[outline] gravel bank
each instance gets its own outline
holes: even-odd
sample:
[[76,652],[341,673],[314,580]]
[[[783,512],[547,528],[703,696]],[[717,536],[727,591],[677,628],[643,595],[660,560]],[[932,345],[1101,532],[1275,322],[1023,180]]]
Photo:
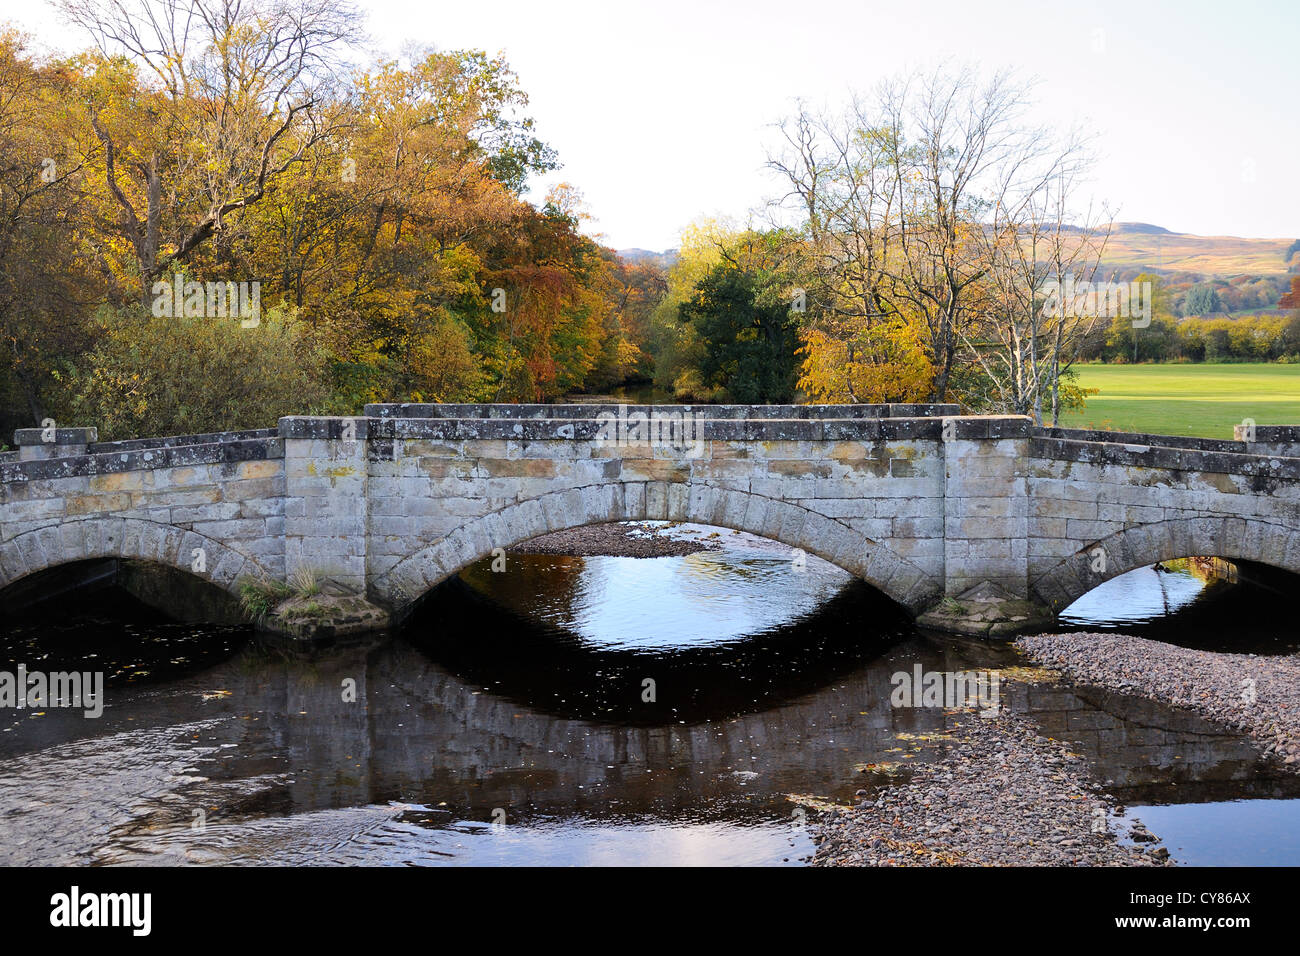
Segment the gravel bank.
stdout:
[[[935,764],[922,765],[907,784],[879,791],[856,808],[827,810],[813,830],[818,846],[811,863],[823,866],[1010,865],[1058,866],[1105,865],[1151,866],[1172,863],[1163,847],[1152,851],[1121,844],[1109,828],[1094,833],[1095,809],[1113,810],[1115,802],[1100,791],[1083,758],[1071,753],[1063,743],[1039,736],[1031,723],[1005,714],[993,720],[972,713],[956,713],[950,720],[947,753]],[[1132,835],[1148,844],[1156,839],[1138,825]]]
[[1042,664],[1059,669],[1075,681],[1142,696],[1192,710],[1204,717],[1245,732],[1260,742],[1263,752],[1300,771],[1300,655],[1268,656],[1220,653],[1190,649],[1129,636],[1107,633],[1036,634],[1018,639],[1016,645]]
[[556,554],[578,556],[619,556],[643,558],[687,555],[699,552],[721,550],[715,542],[681,536],[674,533],[672,527],[633,523],[589,525],[540,536],[511,549],[517,553]]

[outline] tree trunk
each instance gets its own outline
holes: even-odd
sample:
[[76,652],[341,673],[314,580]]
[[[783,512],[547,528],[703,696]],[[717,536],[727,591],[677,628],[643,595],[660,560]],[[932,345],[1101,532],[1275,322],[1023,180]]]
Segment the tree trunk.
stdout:
[[141,305],[148,310],[152,299],[152,287],[157,277],[157,259],[160,245],[161,192],[161,179],[156,153],[151,155],[149,165],[144,171],[146,176],[147,200],[146,218],[142,241],[137,251],[141,274],[142,296]]

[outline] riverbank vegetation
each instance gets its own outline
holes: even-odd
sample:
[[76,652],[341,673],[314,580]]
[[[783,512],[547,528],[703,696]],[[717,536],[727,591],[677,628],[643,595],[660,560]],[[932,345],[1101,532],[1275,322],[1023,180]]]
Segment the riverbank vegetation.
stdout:
[[68,0],[61,6],[90,42],[82,53],[44,59],[13,29],[0,32],[0,381],[0,423],[7,430],[47,418],[96,424],[104,437],[271,424],[281,413],[350,413],[373,400],[549,400],[575,389],[605,388],[649,367],[637,334],[659,281],[651,270],[625,263],[579,230],[583,210],[577,190],[559,185],[537,204],[523,198],[530,179],[559,162],[527,118],[527,96],[506,60],[476,51],[422,51],[400,60],[349,64],[357,51],[356,12],[339,0],[304,7],[213,0]]

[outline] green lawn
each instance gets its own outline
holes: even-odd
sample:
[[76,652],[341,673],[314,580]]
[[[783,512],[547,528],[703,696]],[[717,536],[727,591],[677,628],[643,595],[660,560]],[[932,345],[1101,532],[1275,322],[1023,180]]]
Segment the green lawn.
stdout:
[[1259,425],[1300,424],[1300,364],[1178,364],[1170,365],[1076,365],[1080,384],[1101,389],[1099,393],[1088,398],[1085,410],[1063,414],[1061,424],[1066,427],[1108,428],[1114,430],[1231,439],[1234,425],[1249,417]]

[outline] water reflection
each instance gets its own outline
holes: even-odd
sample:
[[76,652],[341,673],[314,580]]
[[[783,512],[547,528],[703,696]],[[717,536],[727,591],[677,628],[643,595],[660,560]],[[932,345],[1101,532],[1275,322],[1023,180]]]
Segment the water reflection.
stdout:
[[[839,586],[812,561],[810,578],[768,553],[739,548],[702,557],[645,559],[629,569],[611,560],[513,556],[507,575],[478,568],[430,598],[400,636],[305,649],[191,628],[179,643],[173,625],[142,623],[137,609],[100,609],[76,622],[39,622],[8,631],[1,646],[10,661],[98,654],[131,664],[109,685],[104,717],[91,722],[71,712],[7,715],[0,738],[0,862],[12,863],[569,864],[796,864],[813,849],[789,796],[808,793],[847,803],[858,789],[889,785],[939,754],[948,719],[939,708],[891,708],[891,675],[898,671],[1005,668],[1024,662],[1004,645],[918,634],[891,604],[861,584]],[[1297,796],[1300,779],[1263,766],[1250,742],[1188,714],[1151,702],[1051,683],[1004,683],[1004,705],[1075,745],[1130,803]],[[712,581],[731,610],[717,617],[693,598],[695,580]],[[664,638],[689,618],[693,642]],[[1255,851],[1248,839],[1235,861],[1249,862]]]
[[1300,857],[1300,799],[1283,800],[1231,800],[1210,803],[1137,806],[1131,808],[1149,828],[1160,835],[1173,856],[1181,862],[1192,866],[1293,866]]
[[853,580],[849,575],[826,562],[806,555],[796,569],[789,549],[748,538],[728,545],[725,551],[704,551],[685,556],[651,559],[624,557],[512,556],[505,573],[493,574],[488,560],[463,573],[463,578],[498,604],[591,645],[613,650],[648,650],[724,644],[767,632],[789,620],[815,612]]
[[[494,695],[564,718],[637,725],[683,724],[734,717],[767,710],[803,694],[814,693],[839,676],[851,674],[912,631],[905,614],[860,582],[845,586],[816,611],[746,636],[711,632],[707,640],[672,645],[666,636],[628,650],[620,632],[579,633],[557,625],[531,620],[456,580],[443,588],[431,610],[414,618],[403,633],[406,639],[463,680]],[[660,617],[658,598],[606,616],[614,620],[629,612],[652,623]],[[576,615],[589,625],[599,617],[579,608]],[[652,561],[690,561],[686,558],[665,558]],[[525,556],[521,562],[549,560]]]
[[1168,569],[1162,566],[1150,566],[1133,570],[1104,583],[1080,598],[1062,612],[1059,619],[1064,623],[1115,628],[1150,623],[1164,616],[1186,609],[1201,597],[1212,582],[1196,575],[1191,568]]
[[1300,649],[1300,635],[1290,598],[1300,590],[1300,578],[1280,570],[1249,562],[1236,562],[1228,569],[1236,580],[1224,580],[1222,562],[1183,560],[1134,570],[1107,581],[1078,599],[1058,616],[1063,630],[1111,630],[1181,646],[1227,652],[1270,654],[1293,653]]

